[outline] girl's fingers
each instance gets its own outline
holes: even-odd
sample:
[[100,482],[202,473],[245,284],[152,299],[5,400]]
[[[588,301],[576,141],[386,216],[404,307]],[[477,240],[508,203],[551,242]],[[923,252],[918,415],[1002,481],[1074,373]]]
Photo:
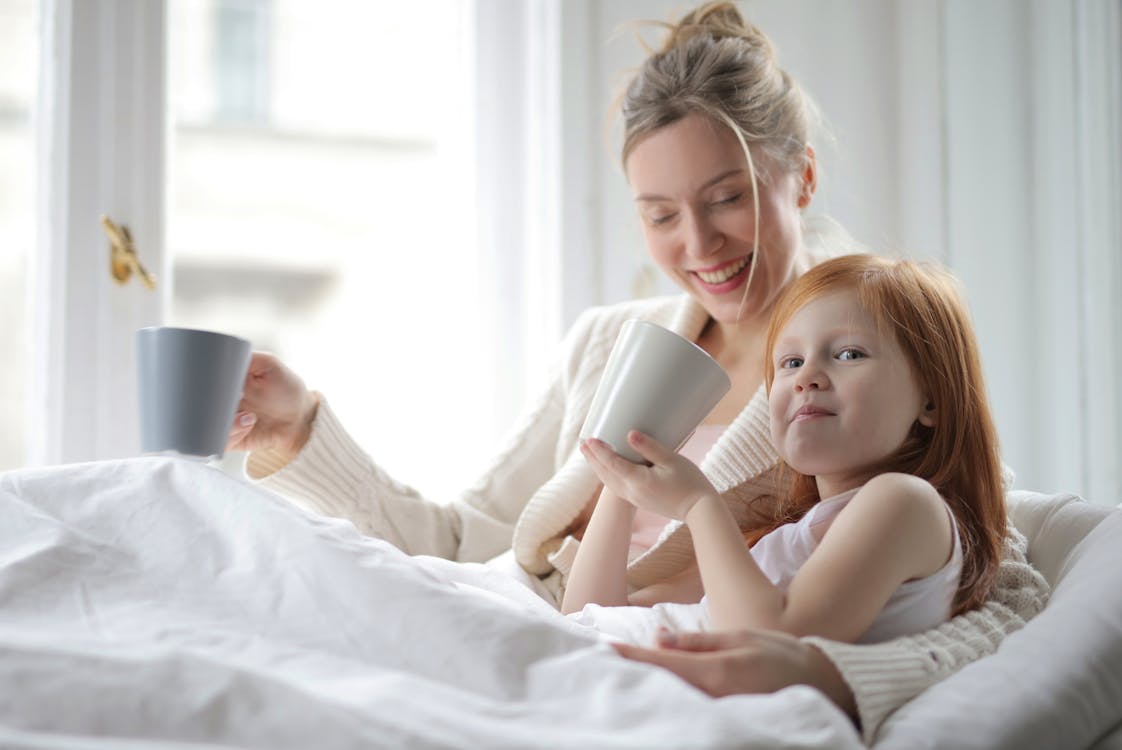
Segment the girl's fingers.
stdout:
[[605,465],[600,456],[588,443],[588,441],[583,441],[580,446],[582,453],[585,457],[593,471],[602,483],[606,485],[610,483],[614,484],[618,482],[619,478],[610,468]]
[[637,430],[631,430],[628,434],[628,442],[637,453],[652,463],[658,465],[667,463],[675,454],[664,446],[654,438]]
[[585,442],[597,464],[606,471],[624,482],[628,482],[638,478],[636,473],[646,467],[641,467],[622,457],[605,442],[591,437]]

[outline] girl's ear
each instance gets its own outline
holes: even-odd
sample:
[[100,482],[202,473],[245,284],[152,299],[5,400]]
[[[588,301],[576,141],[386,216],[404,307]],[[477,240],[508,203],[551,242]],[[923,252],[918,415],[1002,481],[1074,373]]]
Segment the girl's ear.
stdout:
[[934,427],[937,421],[937,414],[934,402],[929,399],[924,406],[922,411],[917,418],[921,425],[929,428]]

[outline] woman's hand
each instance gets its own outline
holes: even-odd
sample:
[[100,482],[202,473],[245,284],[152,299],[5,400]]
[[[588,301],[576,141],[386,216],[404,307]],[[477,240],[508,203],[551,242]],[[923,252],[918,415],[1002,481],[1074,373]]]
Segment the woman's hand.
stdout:
[[817,688],[853,719],[858,719],[853,693],[831,661],[815,647],[793,636],[781,632],[762,630],[684,633],[676,634],[663,630],[659,634],[657,648],[646,648],[622,644],[613,644],[616,651],[626,658],[663,667],[713,697],[741,694],[770,693],[792,685],[803,684]]
[[319,403],[318,395],[308,390],[301,378],[272,355],[264,352],[254,352],[251,357],[241,399],[228,438],[226,451],[254,451],[272,449],[282,453],[289,461],[302,449],[310,436],[311,428]]
[[653,465],[648,467],[635,464],[619,455],[607,444],[597,439],[588,439],[581,444],[582,452],[603,484],[615,493],[637,506],[669,518],[684,520],[687,513],[706,494],[716,494],[716,490],[696,465],[688,459],[666,448],[653,438],[633,429],[628,435],[629,445],[641,456]]

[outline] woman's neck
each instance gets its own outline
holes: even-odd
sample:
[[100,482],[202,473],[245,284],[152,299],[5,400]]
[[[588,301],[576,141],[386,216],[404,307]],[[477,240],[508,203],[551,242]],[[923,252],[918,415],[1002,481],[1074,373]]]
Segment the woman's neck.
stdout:
[[731,323],[726,323],[710,318],[700,334],[698,344],[727,369],[737,370],[739,364],[747,361],[762,370],[766,342],[767,320],[756,317]]
[[737,324],[723,324],[711,318],[696,342],[718,362],[728,374],[732,382],[730,390],[704,420],[705,424],[727,425],[732,423],[751,399],[763,381],[766,325],[762,326],[757,321],[745,320]]

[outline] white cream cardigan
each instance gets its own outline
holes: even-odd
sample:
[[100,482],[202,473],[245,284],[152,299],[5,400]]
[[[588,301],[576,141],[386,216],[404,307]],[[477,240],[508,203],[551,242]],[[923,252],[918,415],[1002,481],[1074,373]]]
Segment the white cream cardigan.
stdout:
[[[449,504],[435,503],[387,475],[348,435],[326,401],[322,400],[309,442],[290,464],[269,451],[252,453],[247,463],[248,476],[316,511],[351,520],[363,533],[385,539],[411,554],[429,554],[462,561],[485,561],[512,549],[520,566],[537,577],[558,601],[579,542],[562,534],[583,510],[599,483],[577,448],[578,435],[611,348],[623,323],[634,318],[650,320],[696,341],[708,319],[705,310],[685,295],[630,302],[586,311],[566,336],[550,385],[506,439],[505,446],[475,485]],[[854,692],[864,733],[869,738],[889,713],[930,684],[996,648],[1003,635],[1017,629],[1044,606],[1048,585],[1025,561],[1025,539],[1011,527],[993,602],[928,633],[873,646],[855,646],[808,638],[835,663]],[[719,491],[746,498],[773,490],[767,474],[778,458],[770,441],[766,397],[762,387],[703,459],[701,468]],[[628,565],[628,584],[637,589],[673,575],[694,560],[687,527],[676,523],[667,527],[656,545]],[[744,508],[728,495],[735,514],[742,517]]]
[[[464,561],[484,561],[512,548],[519,563],[529,572],[547,578],[547,587],[558,597],[578,543],[560,535],[578,516],[595,492],[599,482],[578,450],[578,435],[609,353],[624,322],[634,317],[659,323],[695,341],[707,319],[705,311],[688,297],[669,297],[588,310],[567,335],[552,384],[506,440],[505,447],[476,484],[450,504],[436,504],[389,477],[351,440],[326,402],[320,408],[308,446],[287,466],[266,451],[252,454],[246,466],[249,475],[319,511],[350,519],[365,533],[384,538],[412,554],[431,554]],[[706,456],[701,466],[718,490],[725,491],[765,474],[778,460],[770,441],[766,396],[761,388]],[[629,583],[637,589],[676,573],[693,560],[689,533],[678,523],[657,544],[630,566]],[[771,489],[769,482],[761,482],[761,492]]]

